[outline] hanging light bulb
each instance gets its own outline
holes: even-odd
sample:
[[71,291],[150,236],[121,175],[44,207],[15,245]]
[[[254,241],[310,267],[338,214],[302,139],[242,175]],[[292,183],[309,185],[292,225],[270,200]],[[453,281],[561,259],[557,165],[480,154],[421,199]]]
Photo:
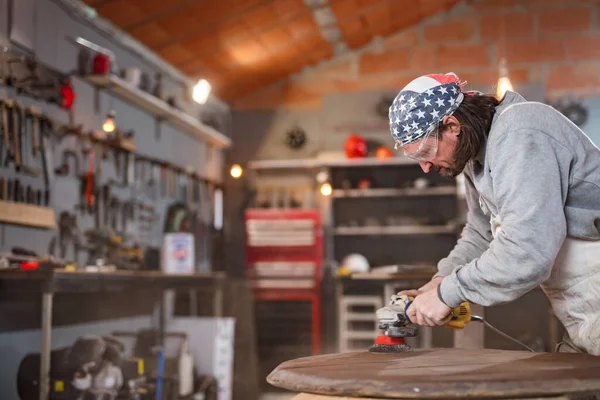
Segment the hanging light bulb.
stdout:
[[327,183],[323,183],[320,188],[320,191],[323,196],[328,196],[332,194],[332,188],[330,184],[326,182]]
[[211,91],[211,86],[208,81],[204,79],[200,79],[194,87],[192,93],[192,97],[195,102],[199,104],[205,104]]
[[237,164],[235,164],[231,167],[230,172],[231,176],[236,179],[240,178],[242,176],[243,172],[243,170],[241,166]]
[[115,129],[115,119],[114,121],[115,115],[115,111],[113,110],[107,114],[107,117],[103,124],[103,128],[104,132],[109,133],[113,132]]
[[507,91],[513,91],[513,87],[511,82],[508,76],[508,71],[506,59],[503,58],[500,63],[499,68],[499,78],[497,86],[497,92],[496,94],[498,99],[502,99]]

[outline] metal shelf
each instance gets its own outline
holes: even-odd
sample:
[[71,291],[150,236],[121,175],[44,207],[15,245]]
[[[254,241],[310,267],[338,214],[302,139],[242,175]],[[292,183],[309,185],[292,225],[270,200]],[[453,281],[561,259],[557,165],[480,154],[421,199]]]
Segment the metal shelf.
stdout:
[[416,188],[390,188],[368,189],[339,189],[333,190],[332,195],[333,198],[352,198],[375,197],[391,197],[414,196],[437,196],[456,195],[458,189],[454,186],[440,186],[420,189]]
[[108,90],[124,100],[137,106],[156,116],[158,118],[165,119],[176,128],[181,130],[192,136],[209,142],[215,146],[221,148],[227,148],[231,146],[231,139],[227,137],[213,128],[204,124],[185,113],[172,107],[168,104],[152,95],[141,90],[115,75],[111,74],[105,75],[90,75],[83,78],[95,86]]
[[335,235],[344,236],[380,235],[417,235],[452,234],[456,232],[456,225],[436,225],[428,226],[408,225],[406,226],[374,226],[352,227],[339,227],[335,228]]
[[387,159],[380,159],[372,157],[368,158],[348,159],[335,159],[331,160],[317,159],[294,159],[268,160],[252,161],[248,163],[248,168],[256,170],[281,169],[299,169],[303,168],[307,169],[325,167],[372,167],[387,166],[418,165],[416,161],[406,157],[395,157]]

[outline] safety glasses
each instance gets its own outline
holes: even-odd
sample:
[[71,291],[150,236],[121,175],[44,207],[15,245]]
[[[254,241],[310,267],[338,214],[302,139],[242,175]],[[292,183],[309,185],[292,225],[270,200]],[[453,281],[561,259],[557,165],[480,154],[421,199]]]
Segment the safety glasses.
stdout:
[[436,156],[438,149],[438,129],[437,127],[429,133],[414,143],[403,146],[404,154],[406,156],[417,161],[428,161],[432,160]]

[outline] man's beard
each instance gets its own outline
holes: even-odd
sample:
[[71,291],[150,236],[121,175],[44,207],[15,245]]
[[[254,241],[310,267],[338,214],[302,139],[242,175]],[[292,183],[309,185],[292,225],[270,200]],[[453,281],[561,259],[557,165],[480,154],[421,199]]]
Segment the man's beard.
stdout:
[[462,173],[465,167],[468,160],[461,160],[460,163],[455,159],[449,167],[434,166],[439,175],[446,178],[453,178],[457,176]]
[[436,170],[440,176],[449,178],[453,178],[457,176],[462,173],[467,164],[476,154],[467,147],[461,145],[464,138],[462,135],[459,139],[459,143],[455,151],[453,159],[449,167],[434,166]]

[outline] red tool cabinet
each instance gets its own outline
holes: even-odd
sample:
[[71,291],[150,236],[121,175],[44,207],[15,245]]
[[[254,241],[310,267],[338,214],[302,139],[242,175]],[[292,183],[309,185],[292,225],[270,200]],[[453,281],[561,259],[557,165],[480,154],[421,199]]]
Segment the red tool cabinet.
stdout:
[[246,267],[246,276],[252,283],[255,300],[267,302],[309,302],[311,307],[311,347],[313,355],[319,354],[321,347],[321,300],[320,295],[321,267],[323,255],[323,237],[320,211],[311,209],[294,210],[280,209],[248,209],[245,213]]

